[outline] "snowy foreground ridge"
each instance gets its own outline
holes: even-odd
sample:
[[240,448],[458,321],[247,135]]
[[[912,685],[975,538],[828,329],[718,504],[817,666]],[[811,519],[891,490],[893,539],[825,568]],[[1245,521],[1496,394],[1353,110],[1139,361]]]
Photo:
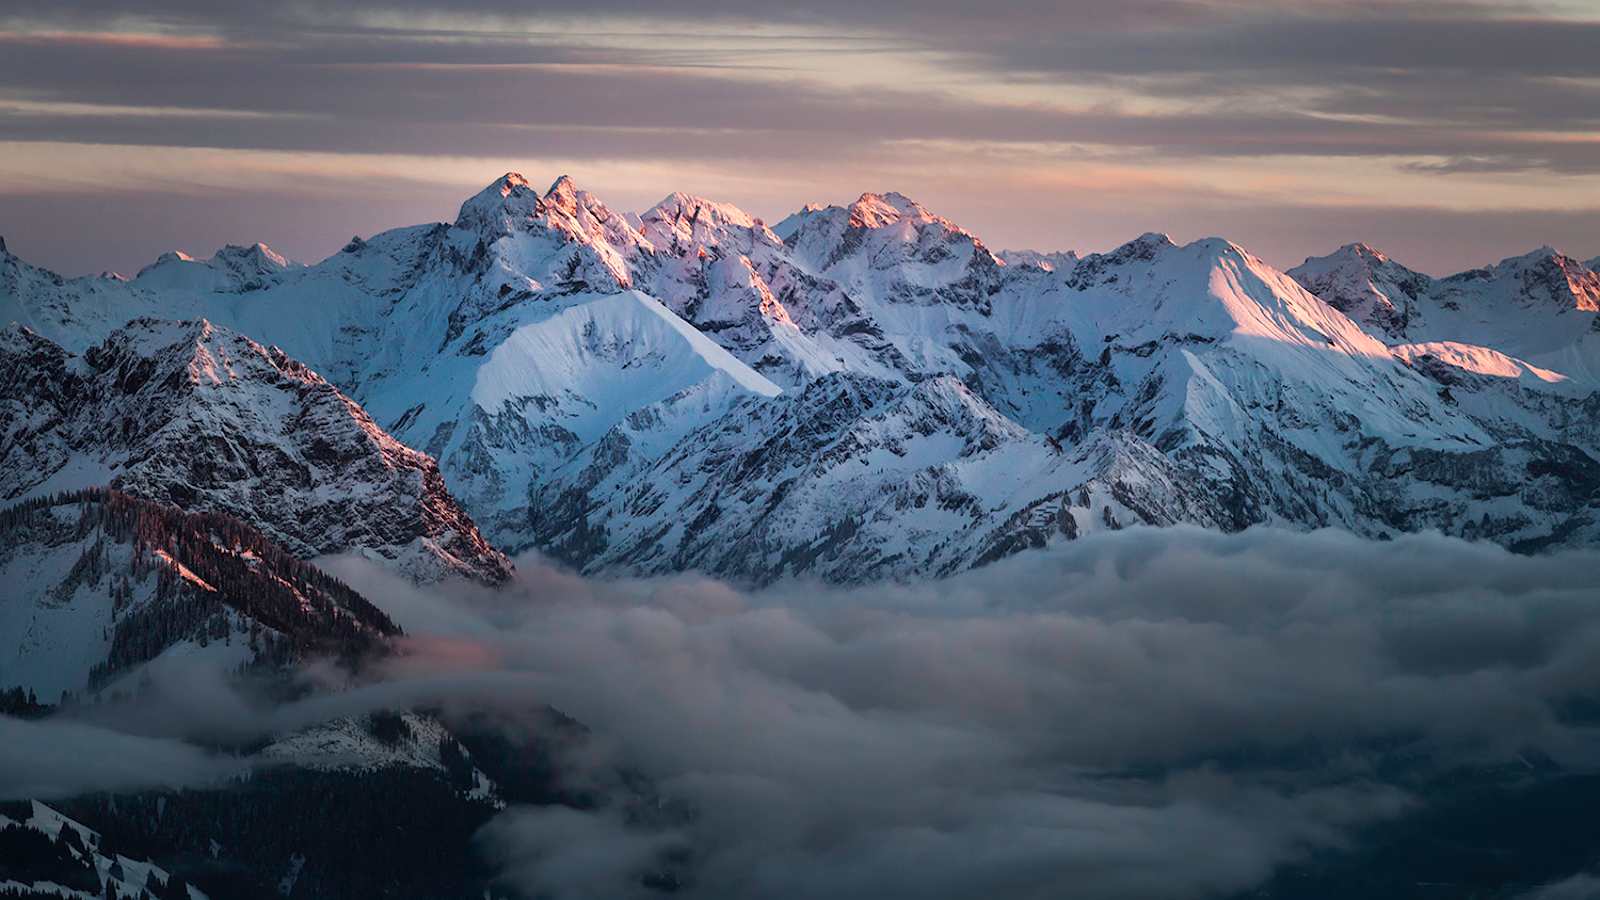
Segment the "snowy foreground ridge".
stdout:
[[315,266],[293,264],[264,246],[224,248],[208,261],[169,253],[136,275],[65,279],[0,251],[0,463],[0,503],[98,485],[241,519],[299,555],[359,551],[423,580],[457,572],[493,583],[509,571],[503,554],[535,546],[589,572],[704,571],[753,584],[797,574],[842,582],[951,573],[1022,550],[1130,525],[1342,527],[1370,537],[1432,529],[1527,550],[1591,544],[1600,536],[1600,261],[1580,262],[1547,248],[1445,279],[1428,278],[1359,243],[1282,273],[1225,239],[1179,245],[1152,233],[1105,254],[994,253],[972,234],[900,194],[866,194],[847,206],[812,206],[770,226],[732,206],[676,193],[639,215],[617,212],[564,177],[542,192],[510,173],[464,202],[455,222],[396,229],[351,243]]

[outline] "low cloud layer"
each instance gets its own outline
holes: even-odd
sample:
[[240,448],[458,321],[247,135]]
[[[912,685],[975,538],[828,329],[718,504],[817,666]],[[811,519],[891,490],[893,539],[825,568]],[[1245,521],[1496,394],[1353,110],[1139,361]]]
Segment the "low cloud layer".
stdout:
[[[1315,849],[1341,846],[1358,826],[1402,815],[1429,800],[1378,771],[1398,741],[1433,770],[1495,764],[1537,753],[1579,771],[1600,761],[1592,732],[1563,721],[1558,711],[1600,685],[1600,591],[1592,583],[1597,554],[1531,558],[1432,536],[1376,544],[1339,533],[1219,535],[1176,528],[1105,535],[938,583],[845,590],[796,585],[752,595],[693,578],[632,582],[583,582],[526,558],[513,593],[420,592],[349,561],[335,566],[420,638],[387,685],[439,697],[490,673],[586,722],[622,762],[651,776],[667,795],[689,801],[698,816],[671,838],[695,850],[695,886],[704,896],[885,897],[1051,896],[1070,883],[1088,896],[1175,897],[1242,889]],[[598,841],[636,850],[648,839],[601,815],[556,828],[545,813],[511,812],[487,837],[510,875],[564,896],[617,896],[636,866],[562,886],[538,879],[528,861],[580,859]]]
[[[1427,809],[1431,776],[1518,764],[1583,774],[1600,768],[1594,723],[1571,713],[1595,702],[1600,676],[1600,553],[1527,557],[1427,534],[1378,543],[1335,532],[1222,535],[1181,528],[1099,534],[1060,549],[1026,554],[944,582],[847,589],[793,583],[751,594],[700,577],[607,581],[582,579],[526,556],[509,590],[450,585],[420,589],[352,558],[324,562],[402,623],[409,642],[376,679],[282,707],[224,691],[183,694],[194,673],[156,671],[149,708],[40,727],[119,729],[115,740],[162,748],[149,770],[171,781],[215,777],[218,762],[185,743],[292,729],[332,717],[423,703],[452,710],[558,708],[586,725],[593,737],[579,768],[635,771],[692,814],[643,826],[617,809],[510,808],[482,831],[478,843],[509,885],[550,898],[627,897],[663,853],[681,860],[690,897],[1053,897],[1067,884],[1082,897],[1203,897],[1251,888],[1283,866],[1351,846],[1365,829]],[[0,750],[1,787],[49,784],[66,793],[76,769]],[[77,788],[154,784],[90,769]],[[1554,897],[1585,882],[1566,870],[1543,879]],[[17,731],[59,749],[89,735]]]

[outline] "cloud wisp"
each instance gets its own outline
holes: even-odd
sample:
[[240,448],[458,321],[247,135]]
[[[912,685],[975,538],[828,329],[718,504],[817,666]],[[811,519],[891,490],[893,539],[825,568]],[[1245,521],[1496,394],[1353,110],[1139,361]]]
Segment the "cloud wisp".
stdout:
[[46,800],[71,797],[94,791],[131,791],[217,784],[246,772],[248,767],[238,760],[212,754],[181,740],[140,736],[84,722],[49,720],[32,722],[0,715],[0,799],[33,799]]

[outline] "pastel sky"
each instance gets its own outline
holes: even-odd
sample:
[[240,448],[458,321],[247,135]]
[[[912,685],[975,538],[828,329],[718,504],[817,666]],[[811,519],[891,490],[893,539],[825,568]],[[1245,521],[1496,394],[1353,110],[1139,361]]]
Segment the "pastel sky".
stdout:
[[509,169],[545,183],[566,172],[618,209],[644,209],[675,189],[732,202],[773,222],[807,202],[847,203],[864,191],[898,190],[968,227],[995,248],[1105,250],[1144,231],[1231,238],[1282,267],[1360,239],[1421,270],[1444,274],[1551,244],[1583,259],[1600,253],[1600,10],[1598,0],[1022,0],[801,0],[570,0],[290,0],[12,1],[0,8],[0,232],[14,253],[67,274],[135,270],[169,248],[208,256],[219,244],[264,241],[298,260],[320,260],[356,234],[453,217],[460,200]]

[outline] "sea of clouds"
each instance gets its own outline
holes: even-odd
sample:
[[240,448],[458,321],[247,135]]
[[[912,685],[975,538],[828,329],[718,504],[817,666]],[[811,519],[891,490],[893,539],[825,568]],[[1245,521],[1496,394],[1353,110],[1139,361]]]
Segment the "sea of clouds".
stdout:
[[[269,703],[177,665],[151,669],[152,692],[136,707],[33,722],[0,719],[0,796],[66,796],[80,791],[212,782],[251,764],[196,744],[290,730],[334,717],[403,706],[521,709],[548,704],[585,724],[594,738],[573,766],[638,771],[694,815],[645,829],[615,810],[512,806],[483,829],[478,842],[509,883],[552,897],[626,897],[661,853],[680,848],[692,857],[691,895],[785,897],[1201,897],[1242,890],[1311,855],[1349,847],[1362,830],[1426,807],[1431,774],[1518,765],[1568,773],[1600,770],[1596,722],[1574,713],[1600,696],[1600,552],[1518,557],[1496,547],[1423,534],[1377,543],[1339,532],[1250,531],[1236,536],[1179,528],[1106,533],[937,582],[841,588],[791,582],[756,592],[693,576],[643,580],[585,580],[530,556],[519,559],[516,583],[498,591],[460,583],[417,587],[356,558],[323,561],[406,629],[405,649],[363,680],[289,703]],[[1578,871],[1549,891],[1594,883]],[[341,677],[329,667],[306,672],[331,684]]]

